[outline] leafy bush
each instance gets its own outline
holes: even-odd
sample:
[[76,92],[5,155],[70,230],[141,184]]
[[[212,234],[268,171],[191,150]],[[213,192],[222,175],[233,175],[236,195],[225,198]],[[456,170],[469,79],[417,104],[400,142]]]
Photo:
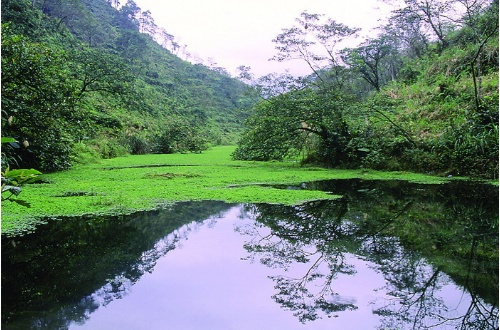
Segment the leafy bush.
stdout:
[[120,145],[118,139],[104,136],[97,138],[89,141],[88,143],[92,146],[102,159],[106,159],[123,156],[130,154],[125,146]]
[[141,154],[146,154],[151,152],[151,145],[149,141],[145,138],[137,135],[133,135],[125,137],[123,144],[127,146],[128,147],[128,151],[132,154],[138,155]]
[[[42,173],[34,169],[19,169],[11,170],[6,162],[4,162],[4,156],[2,152],[1,190],[1,201],[10,201],[26,207],[30,207],[29,203],[16,197],[22,192],[22,185],[34,182],[38,180],[38,176]],[[8,137],[1,137],[1,144],[12,144],[17,142],[14,138]]]
[[26,207],[31,207],[30,203],[20,199],[16,198],[21,192],[22,188],[21,186],[28,183],[32,183],[38,180],[38,176],[43,173],[33,169],[23,169],[11,170],[7,168],[1,172],[1,187],[2,201],[11,201]]
[[85,164],[94,163],[101,159],[100,154],[96,150],[82,142],[78,142],[73,145],[71,152],[71,160],[72,164]]
[[[22,36],[14,34],[8,25],[2,24],[2,134],[12,137],[20,141],[26,141],[30,145],[29,149],[20,149],[18,162],[20,167],[31,167],[38,168],[45,172],[67,169],[70,165],[69,161],[71,132],[78,131],[77,123],[81,121],[81,114],[74,107],[76,101],[74,97],[75,88],[67,66],[67,58],[63,50],[41,43],[35,43]],[[6,157],[12,157],[11,150],[6,149]]]
[[201,129],[191,125],[187,122],[181,119],[173,119],[166,124],[166,126],[162,132],[156,136],[153,149],[153,152],[168,154],[180,152],[182,153],[187,152],[200,152],[208,148],[208,142],[204,136]]

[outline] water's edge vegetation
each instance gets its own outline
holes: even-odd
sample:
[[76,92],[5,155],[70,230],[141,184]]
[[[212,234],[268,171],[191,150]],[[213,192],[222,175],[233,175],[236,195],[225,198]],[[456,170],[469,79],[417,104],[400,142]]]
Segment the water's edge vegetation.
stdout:
[[103,160],[97,164],[80,165],[66,171],[43,175],[39,183],[24,186],[23,197],[32,207],[27,208],[19,204],[6,201],[2,203],[2,235],[14,235],[33,230],[43,219],[76,216],[108,214],[113,215],[129,214],[138,211],[157,209],[176,202],[195,200],[211,200],[235,203],[264,203],[294,205],[313,200],[340,198],[340,195],[330,194],[322,191],[308,190],[281,189],[270,187],[269,184],[297,184],[319,180],[359,178],[368,180],[389,179],[429,183],[443,183],[460,178],[441,177],[405,172],[385,172],[369,170],[334,170],[311,166],[303,166],[298,162],[259,162],[230,160],[235,147],[215,147],[200,154],[136,155]]

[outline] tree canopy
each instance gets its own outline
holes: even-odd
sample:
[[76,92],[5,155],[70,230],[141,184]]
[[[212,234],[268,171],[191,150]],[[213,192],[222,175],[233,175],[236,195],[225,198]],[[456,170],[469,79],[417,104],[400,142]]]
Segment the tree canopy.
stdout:
[[302,60],[310,69],[310,74],[303,77],[273,74],[254,79],[248,66],[240,65],[240,80],[233,78],[213,60],[208,66],[189,63],[178,56],[191,57],[184,46],[172,34],[156,25],[151,13],[143,10],[132,0],[123,3],[107,0],[62,1],[2,0],[2,134],[13,139],[2,148],[2,167],[32,167],[44,171],[57,171],[94,157],[112,157],[128,153],[199,152],[214,144],[238,144],[234,158],[251,160],[283,160],[290,157],[334,167],[367,167],[392,170],[411,170],[450,175],[469,175],[498,178],[498,0],[460,0],[448,1],[406,0],[393,10],[387,22],[378,28],[378,34],[354,47],[342,48],[345,40],[355,38],[360,30],[322,15],[305,11],[275,38],[276,54],[272,59],[277,61]]
[[[370,167],[379,169],[424,171],[438,174],[498,177],[498,39],[498,2],[457,0],[452,3],[439,1],[407,0],[402,7],[395,9],[386,25],[381,26],[377,36],[364,41],[357,47],[341,48],[341,41],[356,34],[359,29],[346,26],[322,15],[303,12],[292,27],[284,29],[274,40],[277,52],[273,60],[282,61],[300,59],[308,65],[311,71],[310,75],[293,79],[270,75],[253,83],[263,98],[247,121],[245,130],[233,156],[237,159],[258,160],[280,160],[301,155],[302,161],[319,163],[327,166]],[[242,70],[248,80],[251,76],[248,70]]]

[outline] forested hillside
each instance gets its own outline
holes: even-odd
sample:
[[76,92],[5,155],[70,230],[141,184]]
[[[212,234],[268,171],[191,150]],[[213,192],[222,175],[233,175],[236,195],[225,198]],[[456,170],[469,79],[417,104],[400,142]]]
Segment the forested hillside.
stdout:
[[265,77],[254,82],[266,99],[257,105],[247,123],[247,127],[233,156],[237,159],[258,160],[278,160],[299,156],[304,161],[335,167],[361,167],[388,170],[408,170],[440,175],[498,178],[498,1],[438,0],[404,0],[404,7],[395,7],[387,23],[381,27],[378,35],[363,42],[355,48],[340,48],[341,42],[357,33],[358,28],[346,26],[322,15],[304,12],[275,38],[277,53],[273,60],[282,61],[301,58],[311,69],[312,75],[297,79],[286,75]]
[[147,153],[198,152],[210,145],[235,143],[248,109],[256,100],[256,94],[248,93],[248,86],[238,80],[232,78],[222,68],[211,68],[186,62],[174,54],[178,47],[173,36],[163,30],[159,32],[149,13],[143,11],[131,0],[118,7],[114,1],[98,0],[1,0],[2,28],[2,136],[18,141],[2,144],[2,166],[35,168],[45,172],[66,169],[75,163],[130,153],[136,154]]
[[156,26],[150,12],[144,12],[131,0],[121,4],[112,0],[2,0],[2,137],[2,166],[34,168],[47,172],[65,169],[76,163],[126,154],[190,152],[200,152],[210,145],[239,143],[233,158],[245,160],[282,160],[288,157],[331,167],[418,171],[432,174],[498,178],[498,0],[403,0],[404,6],[396,7],[377,35],[352,48],[341,48],[342,41],[356,35],[359,30],[315,13],[304,12],[275,38],[276,52],[275,61],[303,60],[313,72],[305,77],[271,74],[252,81],[248,67],[241,66],[242,75],[254,88],[234,79],[222,68],[190,64],[175,55],[180,47],[174,36]]

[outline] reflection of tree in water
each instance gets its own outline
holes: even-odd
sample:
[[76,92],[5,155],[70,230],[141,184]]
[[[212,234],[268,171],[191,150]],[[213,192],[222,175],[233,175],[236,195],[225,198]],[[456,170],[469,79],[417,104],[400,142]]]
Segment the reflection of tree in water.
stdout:
[[247,211],[255,213],[258,221],[270,229],[270,233],[262,235],[257,231],[246,233],[254,235],[254,240],[244,245],[246,250],[255,255],[259,254],[261,263],[274,267],[289,268],[293,262],[308,264],[308,268],[303,276],[296,278],[281,276],[269,276],[276,282],[275,287],[279,292],[272,297],[282,306],[294,312],[301,322],[318,319],[318,310],[328,315],[339,311],[352,310],[357,308],[351,300],[339,296],[332,287],[332,283],[338,274],[354,274],[353,266],[346,262],[346,247],[341,244],[336,244],[352,234],[354,228],[341,220],[347,209],[345,200],[334,203],[323,201],[316,201],[293,207],[274,205],[263,205],[247,206]]
[[[303,322],[341,311],[356,309],[355,302],[336,295],[334,280],[341,274],[354,274],[355,270],[346,257],[346,253],[353,253],[372,263],[376,271],[383,273],[387,284],[382,290],[386,291],[389,298],[381,298],[374,302],[374,313],[381,317],[381,328],[402,328],[423,329],[433,327],[455,327],[465,329],[498,329],[498,299],[491,298],[492,294],[498,295],[498,221],[498,213],[472,199],[456,201],[452,195],[443,201],[437,201],[435,196],[403,200],[395,199],[372,191],[359,200],[319,201],[291,207],[272,205],[249,205],[246,210],[254,214],[258,222],[253,230],[239,228],[254,237],[245,246],[252,259],[258,259],[265,265],[293,270],[299,264],[308,264],[299,276],[273,276],[277,293],[272,297],[284,308],[290,310]],[[464,288],[463,301],[471,300],[469,308],[459,311],[445,302],[446,294],[441,289],[453,284],[453,280]],[[429,256],[432,262],[436,267],[429,264]]]
[[[451,213],[443,217],[443,224],[457,236],[459,227],[463,225],[468,231],[468,239],[464,239],[463,235],[454,239],[460,239],[464,249],[468,250],[467,261],[457,255],[453,261],[445,254],[439,258],[445,258],[451,267],[464,269],[455,270],[454,277],[462,287],[464,304],[469,300],[469,304],[466,310],[456,311],[446,305],[443,294],[439,290],[454,282],[441,266],[434,267],[430,266],[427,260],[419,253],[401,246],[396,238],[391,247],[387,247],[387,243],[380,240],[375,244],[369,243],[364,245],[358,253],[365,255],[367,259],[377,264],[377,268],[383,272],[386,282],[385,288],[390,296],[397,298],[393,300],[379,301],[382,305],[373,312],[383,317],[381,329],[396,329],[403,328],[422,329],[439,328],[443,326],[459,329],[498,329],[498,300],[491,300],[491,294],[498,295],[498,255],[495,260],[487,260],[478,253],[478,244],[487,245],[481,249],[483,253],[491,248],[492,241],[483,237],[482,242],[478,243],[478,233],[482,232],[481,236],[496,236],[490,232],[486,234],[481,228],[489,217],[476,207],[472,210],[467,207],[462,207],[459,213]],[[449,217],[453,218],[456,228],[448,224]],[[380,253],[380,249],[391,249],[391,253]],[[463,222],[465,217],[469,221],[468,225]],[[485,299],[489,300],[491,304],[486,303]],[[487,291],[487,295],[479,295]],[[485,217],[479,221],[478,217]],[[455,244],[449,240],[450,245]],[[496,272],[492,272],[496,267]]]
[[176,204],[166,209],[120,217],[100,217],[85,219],[66,219],[62,221],[52,221],[48,224],[39,228],[35,234],[22,237],[6,238],[2,237],[2,327],[13,329],[23,329],[38,328],[61,329],[67,328],[73,322],[84,323],[92,312],[114,300],[122,298],[145,273],[152,271],[158,259],[181,244],[191,231],[197,230],[207,218],[216,217],[232,206],[219,202],[193,202]]

